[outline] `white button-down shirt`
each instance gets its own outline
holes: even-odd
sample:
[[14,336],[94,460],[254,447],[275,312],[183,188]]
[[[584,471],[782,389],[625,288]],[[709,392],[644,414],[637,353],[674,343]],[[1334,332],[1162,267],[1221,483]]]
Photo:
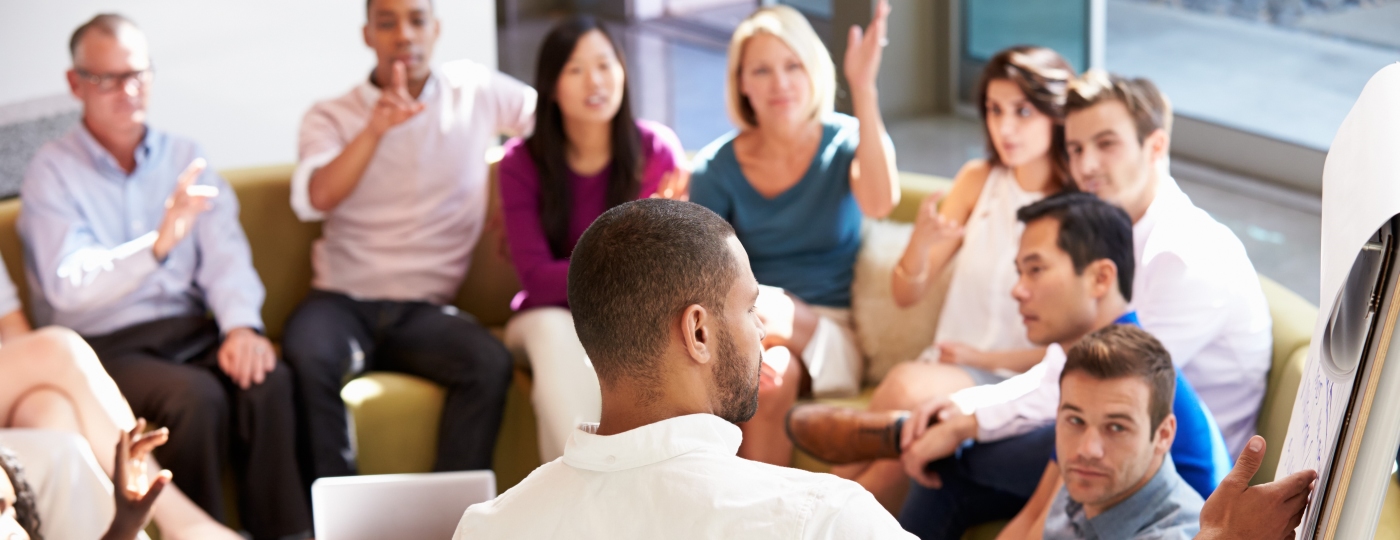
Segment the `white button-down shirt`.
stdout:
[[[1271,317],[1256,274],[1240,242],[1230,230],[1193,205],[1171,177],[1165,177],[1145,216],[1134,225],[1135,268],[1130,309],[1136,311],[1142,327],[1161,341],[1219,425],[1231,454],[1236,456],[1255,432],[1255,421],[1263,395],[1272,352]],[[963,410],[975,413],[979,424],[978,441],[993,441],[1019,435],[1054,421],[1058,402],[1059,378],[1066,356],[1058,345],[1050,345],[1042,362],[1027,372],[997,384],[966,389],[952,394],[951,399]]]
[[1142,327],[1158,339],[1170,353],[1174,362],[1216,419],[1232,456],[1236,457],[1256,430],[1257,413],[1263,398],[1272,356],[1272,319],[1256,273],[1241,242],[1228,228],[1194,205],[1171,177],[1164,177],[1144,217],[1133,225],[1136,268],[1130,309],[1137,311]]
[[314,287],[365,299],[450,303],[464,279],[486,215],[489,190],[486,151],[497,144],[499,134],[522,135],[532,128],[536,94],[533,89],[503,74],[469,61],[455,61],[434,69],[418,99],[425,110],[385,133],[373,157],[351,194],[328,213],[319,212],[309,202],[310,175],[336,158],[367,123],[382,90],[365,81],[343,96],[315,104],[303,119],[299,139],[299,163],[292,179],[291,206],[302,221],[325,220],[322,238],[313,246]]
[[840,478],[746,460],[735,456],[743,435],[736,426],[711,414],[695,414],[668,419],[608,437],[594,434],[597,425],[585,424],[572,434],[563,457],[542,466],[520,483],[494,500],[472,506],[465,512],[453,540],[510,538],[515,539],[845,539],[912,538],[870,494],[855,483]]

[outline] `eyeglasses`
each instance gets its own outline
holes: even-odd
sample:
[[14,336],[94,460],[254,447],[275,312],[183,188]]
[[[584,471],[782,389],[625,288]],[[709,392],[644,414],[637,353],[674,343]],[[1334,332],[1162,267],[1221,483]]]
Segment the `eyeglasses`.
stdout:
[[153,77],[153,68],[122,73],[101,74],[95,73],[79,68],[74,68],[75,73],[84,81],[104,92],[109,92],[121,88],[125,88],[129,81],[135,81],[141,87],[149,85]]

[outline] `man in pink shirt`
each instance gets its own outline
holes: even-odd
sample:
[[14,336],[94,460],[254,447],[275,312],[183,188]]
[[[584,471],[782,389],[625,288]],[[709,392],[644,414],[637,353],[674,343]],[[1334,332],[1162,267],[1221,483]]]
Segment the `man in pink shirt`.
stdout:
[[356,464],[340,390],[344,382],[368,370],[396,371],[424,377],[447,388],[434,470],[489,469],[512,370],[511,359],[504,347],[469,315],[452,307],[483,226],[489,190],[485,154],[501,134],[527,133],[533,122],[535,92],[524,84],[478,64],[462,60],[431,67],[430,59],[440,28],[431,0],[368,0],[364,38],[379,60],[368,79],[341,97],[318,103],[304,116],[299,139],[299,164],[293,178],[291,205],[302,220],[324,220],[323,236],[313,248],[314,289],[287,322],[285,357],[296,373],[300,408],[306,427],[312,478],[356,474]]

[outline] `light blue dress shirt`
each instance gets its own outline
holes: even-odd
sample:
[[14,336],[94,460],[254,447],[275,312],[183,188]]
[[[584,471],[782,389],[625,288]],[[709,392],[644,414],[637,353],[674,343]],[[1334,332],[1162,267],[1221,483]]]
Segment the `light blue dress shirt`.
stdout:
[[167,202],[183,170],[196,158],[205,155],[195,142],[150,128],[136,152],[136,167],[129,176],[81,123],[64,136],[41,147],[29,166],[21,190],[22,211],[17,224],[24,241],[36,323],[64,325],[84,335],[96,336],[159,319],[212,312],[223,333],[242,326],[263,330],[260,312],[266,291],[252,265],[250,249],[238,218],[239,204],[230,186],[210,168],[195,183],[217,187],[220,191],[186,236],[169,253],[163,262],[156,259],[152,250]]
[[1061,487],[1053,501],[1044,526],[1043,537],[1047,540],[1191,540],[1199,530],[1199,518],[1204,502],[1199,493],[1178,475],[1171,458],[1167,454],[1155,475],[1135,493],[1093,518],[1088,518],[1083,506],[1069,497],[1067,488]]

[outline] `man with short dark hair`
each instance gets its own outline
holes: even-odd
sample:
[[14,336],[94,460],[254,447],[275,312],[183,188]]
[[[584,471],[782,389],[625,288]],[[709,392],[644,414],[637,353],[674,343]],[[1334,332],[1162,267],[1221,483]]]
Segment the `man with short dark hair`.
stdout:
[[345,382],[368,371],[393,371],[421,377],[443,386],[446,394],[438,431],[434,471],[490,469],[512,374],[512,361],[506,348],[470,315],[453,306],[484,228],[490,190],[486,154],[502,134],[521,135],[532,128],[535,92],[520,82],[475,62],[460,60],[433,66],[433,52],[442,26],[431,0],[368,0],[362,38],[378,60],[368,77],[342,96],[316,103],[303,118],[290,198],[292,208],[303,221],[324,221],[322,237],[313,245],[313,289],[289,317],[284,334],[284,353],[296,376],[300,413],[305,420],[311,478],[357,474],[357,457],[340,391]]
[[[1131,221],[1125,211],[1085,193],[1063,193],[1022,208],[1017,215],[1025,224],[1015,264],[1020,278],[1011,295],[1018,301],[1030,341],[1048,347],[1043,361],[1030,370],[1001,383],[970,388],[925,404],[905,419],[890,419],[890,413],[859,413],[813,405],[795,408],[789,416],[789,431],[798,447],[828,461],[899,457],[914,481],[900,517],[903,526],[923,538],[959,538],[970,525],[1013,517],[1033,492],[1054,447],[1054,422],[1059,399],[1059,380],[1066,350],[1086,334],[1114,324],[1138,324],[1128,305],[1134,279]],[[1173,408],[1179,432],[1170,448],[1174,463],[1186,482],[1206,497],[1228,470],[1228,457],[1220,432],[1188,383],[1179,375]]]
[[99,15],[75,31],[71,40],[73,68],[67,74],[72,94],[83,102],[82,121],[65,136],[42,147],[29,165],[21,191],[24,208],[17,225],[25,242],[37,323],[66,326],[85,336],[137,415],[170,429],[170,440],[154,453],[174,474],[174,482],[211,516],[223,517],[223,474],[229,464],[238,480],[240,523],[258,539],[305,537],[310,531],[310,515],[296,460],[292,375],[263,334],[261,311],[265,293],[238,218],[238,200],[224,179],[205,167],[204,151],[194,142],[148,126],[146,112],[153,75],[146,37],[130,21],[118,15]]
[[621,205],[604,213],[585,231],[571,257],[567,290],[578,336],[596,370],[602,394],[601,422],[581,425],[569,439],[563,457],[546,464],[493,501],[471,506],[464,515],[453,539],[480,538],[812,538],[895,538],[908,536],[867,491],[846,480],[737,458],[742,435],[735,423],[746,421],[755,413],[764,331],[754,309],[759,290],[746,254],[729,224],[698,204],[660,199],[646,199]]
[[1000,538],[1054,538],[1087,540],[1188,539],[1198,531],[1202,497],[1179,477],[1168,452],[1176,434],[1177,422],[1171,410],[1177,377],[1170,356],[1156,339],[1141,329],[1130,325],[1112,325],[1084,337],[1066,352],[1066,362],[1060,378],[1060,403],[1055,425],[1056,452],[1030,501],[1002,532]]

